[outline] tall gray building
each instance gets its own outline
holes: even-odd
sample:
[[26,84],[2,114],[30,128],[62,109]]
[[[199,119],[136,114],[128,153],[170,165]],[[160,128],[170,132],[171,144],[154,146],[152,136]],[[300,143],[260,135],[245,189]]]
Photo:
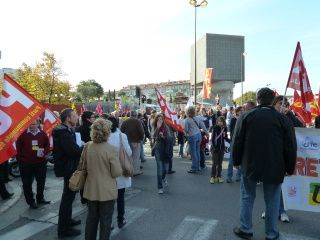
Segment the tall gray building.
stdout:
[[[202,101],[202,94],[199,94],[203,86],[203,82],[205,77],[205,72],[206,68],[213,68],[212,85],[212,92],[210,100],[203,100],[205,102],[215,104],[215,97],[218,93],[221,98],[220,101],[220,105],[230,104],[232,103],[233,95],[233,89],[235,84],[245,80],[245,76],[244,71],[245,67],[243,54],[245,50],[244,45],[244,36],[240,36],[216,34],[207,33],[207,34],[197,41],[197,60],[196,58],[197,68],[196,72],[197,76],[197,103]],[[194,90],[195,74],[195,65],[194,44],[191,48],[191,75],[190,79],[192,87]]]

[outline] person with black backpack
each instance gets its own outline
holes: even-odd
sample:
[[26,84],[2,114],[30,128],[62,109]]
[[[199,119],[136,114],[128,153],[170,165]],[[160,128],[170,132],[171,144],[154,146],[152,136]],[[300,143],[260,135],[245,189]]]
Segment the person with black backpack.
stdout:
[[64,177],[64,186],[59,210],[58,229],[58,236],[59,238],[75,236],[82,234],[80,230],[74,229],[71,227],[81,224],[81,221],[72,219],[72,204],[75,198],[76,192],[71,191],[69,188],[69,180],[71,176],[76,169],[78,165],[82,151],[82,147],[78,146],[76,141],[76,137],[74,129],[78,120],[78,115],[71,108],[67,108],[61,111],[60,117],[61,119],[61,124],[53,129],[54,160],[54,172],[57,177]]

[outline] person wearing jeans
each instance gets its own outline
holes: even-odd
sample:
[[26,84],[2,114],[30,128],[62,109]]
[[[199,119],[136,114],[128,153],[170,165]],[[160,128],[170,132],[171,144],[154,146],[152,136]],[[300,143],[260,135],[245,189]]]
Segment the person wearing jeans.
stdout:
[[[253,230],[252,217],[253,206],[256,194],[256,189],[257,181],[252,180],[246,177],[242,177],[240,187],[240,230],[248,234],[252,234]],[[263,186],[265,204],[266,204],[265,232],[266,236],[271,239],[279,234],[276,225],[278,217],[278,211],[280,204],[280,200],[281,184],[270,184],[264,183]]]
[[157,179],[158,193],[163,195],[164,191],[164,185],[167,186],[166,173],[168,173],[169,161],[171,157],[172,159],[172,137],[171,132],[169,128],[164,122],[164,118],[162,114],[158,114],[155,119],[154,124],[154,129],[155,129],[153,138],[155,139],[154,147],[155,156],[157,167]]
[[187,171],[190,173],[194,173],[198,171],[200,171],[200,148],[201,138],[201,134],[200,132],[196,134],[188,137],[191,156],[192,161],[191,170]]
[[[226,182],[228,183],[232,183],[233,171],[233,161],[231,153],[232,151],[232,144],[230,144],[230,154],[228,166],[227,171],[227,178]],[[240,168],[235,171],[237,171],[236,174],[236,180],[237,182],[241,180],[241,170]]]
[[274,91],[268,88],[261,88],[257,94],[257,101],[259,105],[253,109],[243,114],[238,118],[232,141],[232,156],[235,168],[241,167],[242,175],[240,193],[240,226],[233,229],[234,234],[243,239],[251,239],[253,236],[252,215],[255,198],[255,189],[258,182],[263,182],[264,199],[266,207],[266,215],[265,228],[266,240],[278,240],[280,236],[277,227],[277,222],[280,204],[280,196],[281,186],[285,175],[292,175],[295,169],[297,154],[297,144],[293,125],[287,117],[279,112],[272,106],[275,96]]
[[208,134],[207,130],[203,122],[197,117],[195,117],[195,108],[192,106],[187,109],[187,118],[185,121],[185,132],[188,137],[189,147],[190,147],[190,151],[192,162],[191,169],[187,172],[190,173],[196,173],[201,170],[200,169],[200,149],[201,137],[201,133],[200,129],[201,129],[207,134]]

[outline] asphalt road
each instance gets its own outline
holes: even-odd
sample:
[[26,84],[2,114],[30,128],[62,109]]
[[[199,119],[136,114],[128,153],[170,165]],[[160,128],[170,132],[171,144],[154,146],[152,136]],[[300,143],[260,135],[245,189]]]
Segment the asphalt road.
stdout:
[[[239,183],[235,182],[231,184],[226,183],[213,185],[209,183],[211,164],[210,156],[208,157],[207,168],[202,174],[193,175],[186,173],[192,162],[188,159],[174,159],[174,169],[176,173],[168,176],[169,186],[163,195],[157,194],[156,171],[155,159],[147,156],[147,160],[143,165],[143,174],[134,178],[132,188],[126,192],[126,214],[127,224],[121,231],[117,227],[113,230],[111,239],[116,240],[192,240],[228,240],[239,239],[232,234],[232,228],[238,225],[239,215]],[[62,189],[62,180],[54,176],[51,165],[48,169],[46,189],[45,195],[47,199],[52,200],[52,204],[43,207],[36,210],[29,209],[23,197],[10,209],[0,215],[0,240],[19,240],[24,239],[45,240],[57,239],[57,217]],[[279,221],[279,227],[281,234],[281,239],[294,240],[313,240],[320,239],[320,233],[319,214],[315,213],[296,211],[288,211],[291,223],[283,223]],[[262,186],[258,186],[253,218],[254,224],[254,239],[264,239],[264,220],[259,217],[264,209]],[[82,220],[82,225],[77,227],[83,232],[81,236],[68,239],[84,239],[84,232],[86,216],[86,207],[81,204],[78,197],[73,206],[74,217]],[[227,163],[225,161],[223,173],[225,176]],[[15,179],[18,183],[21,179]],[[147,155],[150,150],[146,149]]]

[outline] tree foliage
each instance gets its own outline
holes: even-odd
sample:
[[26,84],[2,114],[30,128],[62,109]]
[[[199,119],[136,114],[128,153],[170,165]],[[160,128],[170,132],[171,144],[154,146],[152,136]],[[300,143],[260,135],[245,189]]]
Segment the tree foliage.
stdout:
[[[252,91],[249,91],[243,94],[243,104],[247,102],[248,101],[256,101],[256,92]],[[241,96],[237,98],[233,101],[235,101],[237,105],[241,105]]]
[[70,86],[70,82],[61,80],[63,74],[62,70],[56,60],[55,55],[45,52],[44,51],[42,60],[40,63],[36,63],[35,67],[32,67],[23,62],[22,66],[17,70],[17,80],[20,85],[36,98],[40,101],[47,103],[67,103],[69,98]]
[[104,93],[103,88],[100,84],[95,81],[96,80],[90,79],[92,80],[84,80],[79,83],[76,88],[76,93],[82,100],[86,101],[90,101],[98,99],[99,101],[101,97],[102,97]]

